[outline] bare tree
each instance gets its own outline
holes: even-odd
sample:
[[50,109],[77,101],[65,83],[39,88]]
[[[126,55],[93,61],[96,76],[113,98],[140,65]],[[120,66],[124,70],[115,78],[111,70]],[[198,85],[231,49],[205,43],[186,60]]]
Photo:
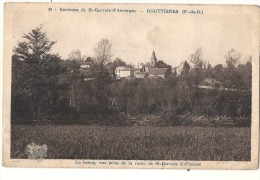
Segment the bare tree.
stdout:
[[95,52],[95,70],[97,74],[98,79],[106,79],[107,74],[106,73],[107,70],[106,65],[111,61],[112,53],[112,43],[107,39],[101,39],[103,40],[99,41],[95,49],[94,48]]
[[107,39],[101,39],[103,40],[99,41],[95,49],[95,57],[94,59],[95,61],[92,67],[91,66],[92,74],[95,80],[93,80],[95,88],[95,96],[99,105],[99,108],[101,112],[105,112],[108,108],[108,89],[107,87],[110,81],[111,77],[110,72],[109,74],[108,64],[111,60],[112,54],[112,43]]
[[106,65],[107,63],[111,61],[112,54],[111,50],[112,52],[112,43],[107,39],[102,39],[102,40],[98,42],[97,47],[95,49],[95,59],[98,64]]

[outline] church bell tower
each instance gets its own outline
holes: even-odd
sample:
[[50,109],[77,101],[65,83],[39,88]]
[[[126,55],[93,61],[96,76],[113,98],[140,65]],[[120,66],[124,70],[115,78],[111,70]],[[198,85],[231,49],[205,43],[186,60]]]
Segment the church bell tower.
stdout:
[[152,55],[150,59],[150,65],[154,67],[155,67],[157,62],[157,58],[156,58],[154,50],[153,49]]

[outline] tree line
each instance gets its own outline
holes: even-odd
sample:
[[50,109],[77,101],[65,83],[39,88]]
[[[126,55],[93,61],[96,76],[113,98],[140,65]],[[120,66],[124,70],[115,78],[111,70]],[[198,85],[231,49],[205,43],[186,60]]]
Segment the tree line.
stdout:
[[[240,58],[240,54],[234,50],[230,50],[224,58],[226,59],[226,65],[218,64],[213,67],[203,59],[203,53],[201,48],[197,49],[184,64],[182,73],[178,76],[170,71],[172,67],[162,61],[158,61],[157,67],[164,67],[168,68],[168,74],[166,79],[155,78],[133,79],[124,79],[116,81],[114,71],[117,66],[131,66],[118,57],[112,62],[112,43],[107,39],[103,39],[99,41],[94,49],[95,56],[90,58],[84,57],[79,50],[73,51],[69,54],[69,59],[65,60],[61,58],[58,54],[51,53],[51,48],[56,42],[49,40],[46,33],[42,31],[42,27],[37,27],[29,33],[23,35],[24,41],[20,42],[14,47],[12,59],[12,103],[11,101],[12,120],[47,120],[76,121],[81,119],[86,120],[94,119],[96,120],[113,118],[119,114],[125,114],[135,116],[139,114],[147,114],[158,115],[165,119],[175,119],[178,115],[189,113],[198,115],[235,117],[240,116],[247,117],[251,117],[251,101],[252,57],[248,57],[246,64],[237,64]],[[222,83],[229,90],[214,88],[216,89],[200,89],[199,84],[205,79],[213,79]],[[92,64],[87,71],[80,68],[80,63],[86,60]],[[192,69],[188,61],[195,67]],[[87,81],[83,79],[90,79]]]

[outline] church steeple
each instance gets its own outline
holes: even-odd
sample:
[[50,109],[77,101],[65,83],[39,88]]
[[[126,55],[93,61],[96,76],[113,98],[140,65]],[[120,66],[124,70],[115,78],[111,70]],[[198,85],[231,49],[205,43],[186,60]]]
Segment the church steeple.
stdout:
[[150,64],[151,66],[155,66],[157,62],[157,59],[154,51],[153,49],[152,55],[150,60]]

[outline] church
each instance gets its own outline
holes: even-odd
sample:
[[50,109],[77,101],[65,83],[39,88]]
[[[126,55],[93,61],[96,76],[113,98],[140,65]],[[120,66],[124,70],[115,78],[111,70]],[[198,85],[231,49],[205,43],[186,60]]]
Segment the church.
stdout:
[[137,65],[136,67],[131,68],[121,67],[123,66],[118,67],[115,69],[116,79],[127,78],[143,78],[147,77],[154,78],[160,78],[165,79],[165,76],[167,68],[160,68],[156,67],[157,63],[157,60],[154,49],[153,51],[150,60],[150,62],[145,64],[142,63]]

